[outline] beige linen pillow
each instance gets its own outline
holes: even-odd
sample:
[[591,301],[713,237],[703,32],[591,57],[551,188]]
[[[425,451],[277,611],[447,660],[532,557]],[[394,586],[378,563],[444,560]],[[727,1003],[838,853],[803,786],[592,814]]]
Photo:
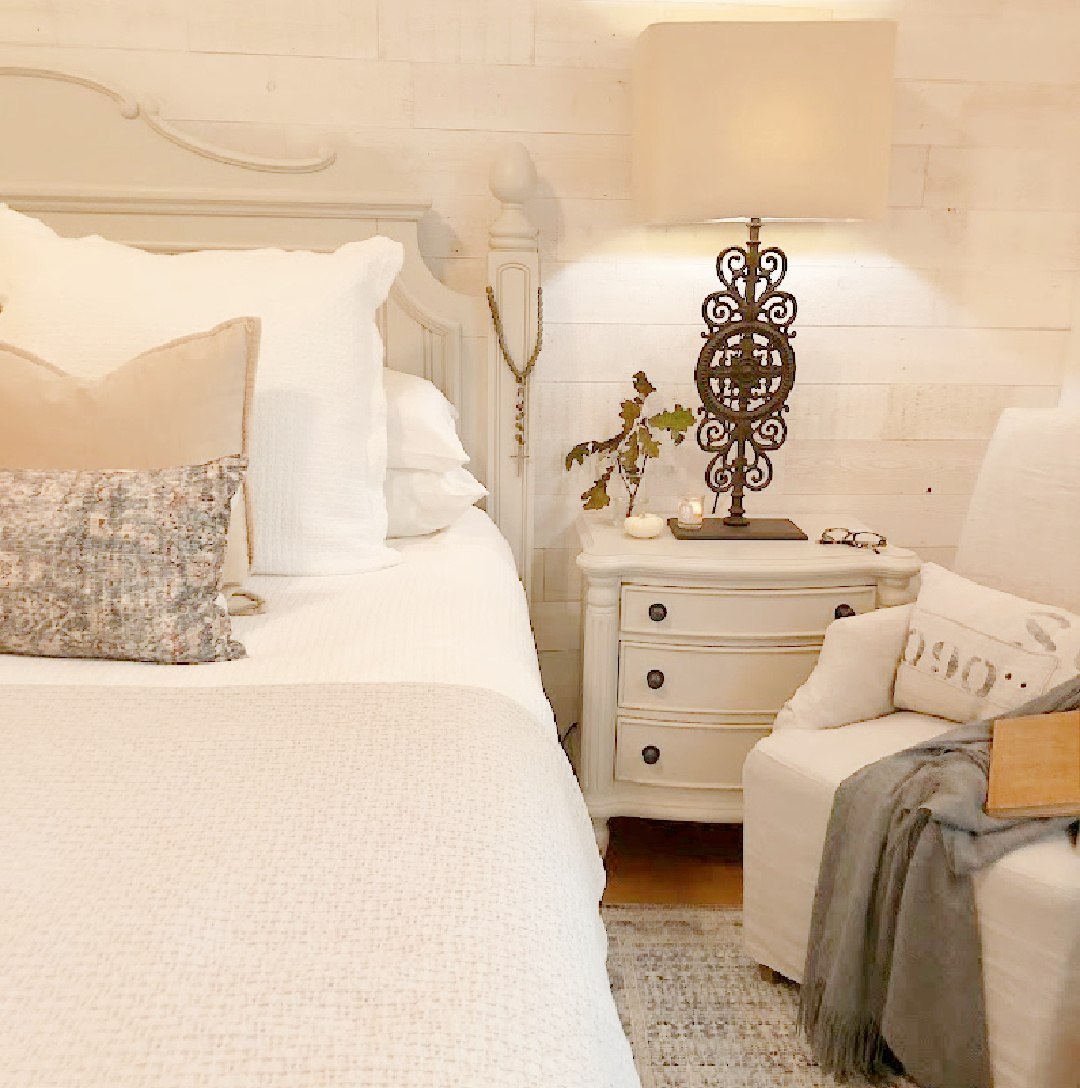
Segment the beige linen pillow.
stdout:
[[[140,355],[96,379],[78,378],[22,349],[0,343],[0,469],[149,469],[198,464],[248,451],[248,431],[260,336],[260,319],[243,316],[223,323],[210,330],[180,338]],[[251,514],[247,487],[234,504],[223,576],[224,583],[243,583],[249,569]]]
[[147,470],[0,469],[0,652],[51,657],[104,658],[174,664],[229,660],[245,656],[244,646],[230,638],[231,628],[220,587],[231,501],[242,481],[247,459],[239,455],[199,465]]

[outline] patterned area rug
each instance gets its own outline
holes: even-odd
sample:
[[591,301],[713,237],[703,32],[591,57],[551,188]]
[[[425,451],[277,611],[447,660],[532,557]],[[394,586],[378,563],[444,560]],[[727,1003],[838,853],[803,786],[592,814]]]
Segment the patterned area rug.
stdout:
[[[858,1077],[840,1081],[820,1069],[795,1027],[797,986],[791,982],[768,982],[743,952],[740,910],[721,908],[604,906],[602,911],[609,938],[608,969],[617,1006],[635,1057],[643,1088],[838,1088],[861,1088],[870,1083]],[[902,1077],[889,1082],[897,1088],[916,1088],[914,1083]]]

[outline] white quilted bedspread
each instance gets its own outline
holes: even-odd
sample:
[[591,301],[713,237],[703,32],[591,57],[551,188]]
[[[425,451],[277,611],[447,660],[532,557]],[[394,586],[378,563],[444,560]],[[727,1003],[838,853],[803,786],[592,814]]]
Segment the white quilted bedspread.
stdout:
[[19,686],[4,689],[0,713],[0,1086],[20,1088],[633,1088],[638,1082],[607,986],[604,932],[596,909],[604,878],[583,801],[552,731],[515,702],[489,691],[445,685],[379,683],[174,690]]

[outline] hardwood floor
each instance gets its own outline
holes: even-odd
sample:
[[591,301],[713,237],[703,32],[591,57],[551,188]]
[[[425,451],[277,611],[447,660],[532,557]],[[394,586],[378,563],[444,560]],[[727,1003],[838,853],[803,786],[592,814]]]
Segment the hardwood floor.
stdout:
[[611,837],[606,860],[608,879],[603,900],[605,904],[656,904],[742,906],[742,825],[712,825],[683,822],[653,821],[630,818],[614,818],[610,822]]

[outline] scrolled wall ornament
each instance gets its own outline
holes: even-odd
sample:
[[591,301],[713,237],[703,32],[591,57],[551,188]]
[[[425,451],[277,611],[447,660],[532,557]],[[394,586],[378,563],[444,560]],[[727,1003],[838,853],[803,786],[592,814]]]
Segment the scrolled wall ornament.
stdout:
[[806,539],[805,534],[787,519],[747,519],[743,502],[746,491],[761,491],[772,482],[774,473],[771,456],[787,439],[787,399],[795,381],[795,354],[791,344],[797,308],[794,296],[780,288],[787,271],[787,256],[775,246],[761,251],[759,239],[760,219],[751,219],[748,245],[727,247],[717,258],[717,275],[723,288],[706,297],[701,310],[707,328],[694,375],[701,403],[697,433],[699,447],[711,457],[705,472],[705,484],[714,494],[713,513],[722,494],[732,494],[729,516],[722,519],[706,519],[701,528],[676,535],[711,538]]
[[56,69],[11,65],[0,65],[0,77],[20,77],[74,84],[92,90],[113,100],[116,104],[121,116],[128,120],[140,119],[155,133],[179,147],[210,160],[258,172],[302,174],[324,171],[336,161],[336,150],[323,148],[315,156],[294,158],[274,158],[250,155],[211,144],[186,133],[161,117],[157,105],[147,99],[139,99],[90,77]]

